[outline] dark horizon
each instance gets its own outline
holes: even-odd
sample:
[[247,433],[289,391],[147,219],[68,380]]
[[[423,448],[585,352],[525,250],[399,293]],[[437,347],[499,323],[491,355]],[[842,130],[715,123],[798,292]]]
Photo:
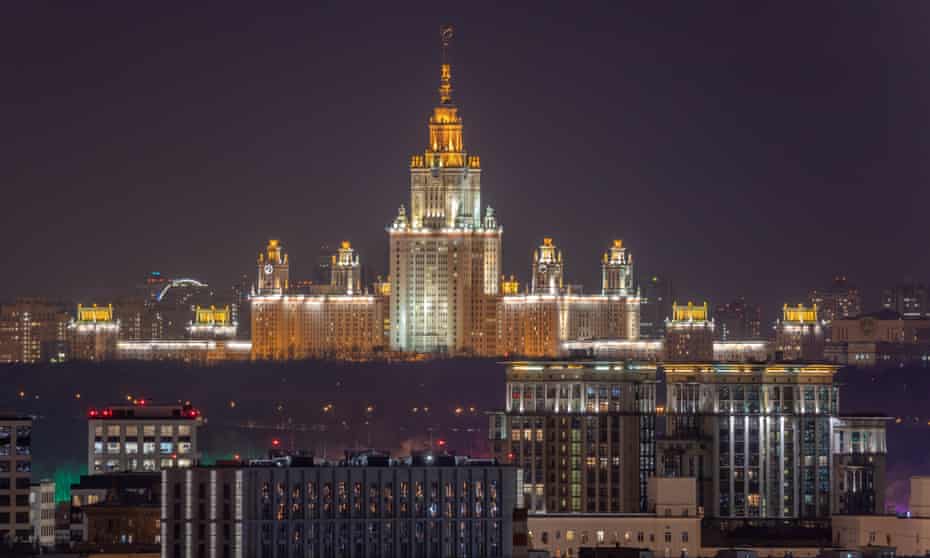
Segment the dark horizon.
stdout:
[[927,4],[699,5],[534,6],[532,14],[513,6],[457,13],[434,6],[401,14],[390,7],[327,6],[277,5],[255,14],[252,6],[125,5],[104,3],[73,5],[21,4],[9,7],[2,41],[9,73],[2,94],[8,162],[0,171],[8,212],[0,227],[0,244],[9,270],[0,279],[0,299],[34,295],[84,300],[133,287],[150,271],[199,277],[221,290],[247,272],[269,237],[280,238],[292,260],[292,278],[310,277],[319,245],[349,239],[373,273],[387,273],[387,225],[409,197],[408,158],[425,147],[427,115],[437,99],[440,23],[454,24],[453,94],[464,115],[466,148],[483,160],[483,205],[492,204],[504,228],[504,273],[527,281],[533,247],[550,235],[566,254],[566,280],[597,291],[600,255],[612,238],[622,238],[635,256],[638,276],[665,275],[674,281],[679,299],[723,303],[741,295],[760,305],[768,322],[784,302],[797,303],[841,272],[862,289],[864,310],[876,309],[879,292],[907,277],[930,281],[930,260],[919,255],[926,226],[930,100],[930,8]]

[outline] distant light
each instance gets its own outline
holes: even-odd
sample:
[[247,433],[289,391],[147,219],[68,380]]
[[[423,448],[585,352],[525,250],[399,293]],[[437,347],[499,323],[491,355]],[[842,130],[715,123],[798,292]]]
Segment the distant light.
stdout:
[[281,443],[279,439],[276,438],[272,440],[272,446],[276,448],[280,446]]
[[437,443],[439,447],[445,447],[447,443],[446,440],[442,439],[439,439]]

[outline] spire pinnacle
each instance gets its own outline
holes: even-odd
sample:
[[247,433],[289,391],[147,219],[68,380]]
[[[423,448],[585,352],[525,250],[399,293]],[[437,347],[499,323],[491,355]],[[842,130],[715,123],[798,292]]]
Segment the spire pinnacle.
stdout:
[[442,25],[440,29],[441,53],[441,72],[439,92],[441,105],[451,104],[452,100],[451,69],[450,59],[450,52],[451,42],[454,35],[452,25]]

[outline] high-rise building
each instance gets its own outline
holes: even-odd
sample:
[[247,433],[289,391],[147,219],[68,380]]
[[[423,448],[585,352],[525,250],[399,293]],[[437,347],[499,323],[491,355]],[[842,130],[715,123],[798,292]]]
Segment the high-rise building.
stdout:
[[834,383],[835,365],[817,365],[681,363],[665,365],[667,395],[665,439],[658,443],[659,474],[665,476],[695,476],[698,480],[699,503],[707,516],[723,518],[806,518],[829,517],[831,508],[831,421],[837,414],[837,387]]
[[641,295],[640,316],[640,336],[645,339],[664,339],[666,319],[672,314],[672,305],[675,300],[675,294],[672,281],[668,277],[653,275],[640,282]]
[[707,517],[725,518],[814,519],[861,509],[880,514],[884,498],[885,425],[887,417],[840,417],[835,365],[773,362],[769,363],[678,363],[665,365],[667,394],[665,433],[657,443],[658,475],[692,477],[698,479],[698,501]]
[[33,531],[30,519],[30,503],[32,456],[32,418],[26,416],[10,415],[0,415],[0,545],[11,545],[15,543],[32,543]]
[[479,157],[466,152],[463,139],[463,122],[452,97],[451,65],[447,55],[453,33],[451,27],[443,27],[441,37],[443,58],[440,68],[439,102],[429,120],[429,140],[423,155],[412,155],[410,162],[410,213],[402,206],[389,229],[391,297],[390,310],[391,333],[390,344],[392,349],[405,352],[476,353],[486,325],[484,313],[495,308],[484,299],[498,295],[502,229],[489,206],[482,217],[480,180],[481,172]]
[[90,308],[78,304],[76,316],[68,325],[69,358],[73,360],[98,362],[115,358],[120,327],[119,322],[115,318],[112,304],[105,307],[94,304]]
[[758,305],[747,303],[745,299],[741,297],[729,303],[717,306],[714,311],[715,332],[717,340],[724,341],[751,340],[761,338],[761,311]]
[[136,400],[130,405],[120,405],[102,408],[93,408],[88,411],[88,442],[87,447],[88,473],[92,475],[99,474],[127,472],[152,472],[174,468],[189,468],[199,460],[198,431],[205,421],[199,410],[188,404],[180,405],[165,405],[153,404],[145,400]]
[[67,327],[71,318],[64,304],[41,299],[23,298],[13,303],[0,306],[0,363],[34,363],[65,360],[67,353]]
[[715,324],[708,314],[708,303],[696,307],[691,301],[685,305],[672,304],[672,316],[666,320],[665,333],[665,360],[669,362],[686,361],[710,361],[714,359],[714,334]]
[[350,556],[358,558],[475,557],[501,558],[513,556],[513,519],[516,506],[516,470],[492,461],[442,455],[422,455],[400,460],[370,453],[350,456],[343,462],[333,463],[301,457],[283,457],[183,471],[169,470],[162,473],[162,555],[183,558],[203,556],[227,556],[231,558],[267,558],[287,556]]
[[627,253],[627,249],[623,245],[622,240],[615,239],[602,258],[602,294],[629,296],[636,294],[633,282],[633,255]]
[[334,293],[350,295],[362,292],[361,286],[360,265],[359,256],[351,246],[350,241],[343,241],[340,246],[336,254],[332,255],[330,286]]
[[[562,255],[551,240],[547,238],[533,256],[533,278],[530,294],[505,294],[499,297],[497,305],[497,350],[499,354],[532,358],[555,358],[567,351],[566,345],[583,340],[607,339],[628,341],[638,339],[640,299],[627,280],[632,270],[625,249],[618,253],[618,240],[609,248],[602,261],[602,268],[606,278],[600,294],[586,295],[574,293],[568,288],[562,289]],[[504,291],[513,291],[519,289],[515,281],[503,281]]]
[[289,266],[288,257],[277,239],[270,239],[264,253],[259,254],[257,264],[258,277],[255,294],[264,295],[282,294],[289,289]]
[[563,271],[562,252],[553,243],[552,238],[543,238],[543,244],[534,252],[533,259],[531,290],[531,294],[540,295],[557,295],[562,293],[563,285]]
[[601,513],[636,512],[645,511],[648,478],[655,473],[656,368],[654,363],[595,361],[529,361],[507,363],[505,411],[490,415],[489,436],[493,451],[499,459],[516,465],[523,474],[522,484],[524,503],[529,511],[536,513],[592,512]]
[[884,309],[895,311],[905,318],[930,318],[930,299],[926,285],[913,281],[906,281],[892,288],[885,289],[882,294],[882,305]]
[[862,313],[860,289],[848,282],[846,276],[837,275],[830,286],[820,289],[814,289],[809,292],[809,304],[820,309],[819,316],[828,324],[836,319],[855,317]]
[[266,263],[260,266],[259,289],[251,298],[252,358],[258,360],[286,360],[351,356],[356,357],[368,356],[385,348],[385,321],[388,297],[362,291],[357,274],[359,259],[347,242],[331,260],[333,276],[322,289],[311,289],[310,294],[290,292],[287,275],[288,257],[280,254],[279,246],[276,241],[268,246],[275,249],[265,261],[281,261],[281,267]]
[[777,360],[790,360],[819,361],[824,360],[824,323],[819,317],[819,308],[815,305],[811,307],[805,307],[800,304],[796,307],[790,307],[785,303],[782,318],[776,322],[775,356]]

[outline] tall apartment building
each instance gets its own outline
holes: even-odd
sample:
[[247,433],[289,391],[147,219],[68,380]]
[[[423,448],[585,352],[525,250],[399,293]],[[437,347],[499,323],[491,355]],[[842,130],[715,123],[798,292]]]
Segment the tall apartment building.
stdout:
[[[562,287],[563,277],[562,252],[548,237],[533,255],[531,291],[526,294],[503,294],[497,302],[497,353],[509,356],[520,356],[530,358],[555,358],[567,351],[566,345],[583,340],[609,339],[618,340],[637,340],[639,335],[639,297],[632,286],[632,258],[619,240],[614,241],[602,258],[602,290],[600,294],[585,295],[574,293]],[[505,291],[514,292],[514,283],[504,281]]]
[[162,556],[189,558],[199,557],[264,558],[287,556],[350,556],[358,558],[393,557],[508,557],[513,555],[513,513],[516,506],[516,470],[485,460],[426,455],[401,460],[365,453],[337,463],[287,457],[226,466],[162,472]]
[[347,242],[333,260],[331,281],[324,294],[306,294],[292,293],[285,287],[289,284],[286,253],[282,257],[280,245],[275,240],[268,244],[268,257],[259,256],[260,262],[279,261],[281,265],[265,263],[259,266],[259,286],[251,299],[252,358],[258,360],[285,360],[359,355],[368,355],[381,350],[386,346],[385,326],[388,298],[377,294],[370,294],[361,290],[358,278],[358,258]]
[[187,328],[191,338],[198,339],[231,339],[236,337],[238,327],[238,323],[233,319],[232,312],[229,305],[218,308],[213,304],[206,308],[196,304],[193,317]]
[[811,290],[809,296],[809,304],[820,309],[820,318],[828,323],[836,319],[855,317],[862,313],[861,296],[859,289],[848,281],[845,275],[836,275],[829,287]]
[[33,363],[65,360],[67,356],[67,326],[71,318],[63,304],[42,299],[22,298],[11,304],[0,305],[0,363]]
[[906,318],[930,318],[930,301],[927,285],[909,280],[888,289],[883,290],[882,297],[882,305],[884,309],[894,311]]
[[818,306],[806,307],[800,304],[796,307],[790,307],[785,303],[782,318],[776,322],[775,352],[777,360],[788,360],[819,361],[824,360],[825,336],[824,332],[825,322],[820,318]]
[[114,315],[113,306],[99,307],[95,304],[89,307],[78,304],[76,316],[68,325],[69,358],[73,360],[98,362],[115,358],[120,326]]
[[31,417],[12,415],[0,415],[0,545],[33,542],[33,532],[30,511],[31,474],[32,466],[32,421]]
[[715,330],[716,339],[721,341],[754,340],[761,339],[761,311],[759,306],[748,302],[741,297],[733,301],[716,307],[713,314],[713,320],[716,325]]
[[698,480],[698,500],[707,516],[721,518],[768,518],[803,519],[822,518],[856,509],[879,511],[884,499],[884,419],[877,417],[840,417],[837,386],[834,375],[838,367],[824,364],[780,363],[750,364],[678,363],[665,366],[667,396],[665,436],[656,444],[659,475],[694,477]]
[[714,359],[714,338],[715,322],[708,316],[708,303],[698,306],[689,301],[686,306],[673,303],[671,317],[666,320],[665,331],[665,360],[669,362],[686,361],[710,361]]
[[200,411],[189,404],[177,405],[161,405],[142,400],[136,400],[130,405],[121,405],[102,408],[91,408],[88,412],[88,435],[87,454],[89,475],[131,472],[153,472],[175,468],[190,468],[199,461],[198,431],[205,421]]
[[648,477],[655,474],[656,365],[647,363],[594,361],[530,361],[508,363],[506,371],[506,397],[504,411],[490,415],[489,437],[493,451],[500,460],[514,464],[521,470],[524,503],[529,511],[536,513],[609,513],[645,511]]
[[439,102],[428,121],[429,139],[423,155],[413,155],[410,160],[410,213],[402,205],[388,232],[389,238],[391,295],[390,310],[390,346],[393,350],[409,352],[480,353],[487,322],[485,313],[495,307],[484,300],[497,295],[500,270],[502,229],[489,206],[482,216],[480,180],[481,168],[479,157],[466,152],[463,139],[463,122],[452,96],[451,65],[447,57],[453,28],[443,26],[441,33],[443,59],[440,68]]

